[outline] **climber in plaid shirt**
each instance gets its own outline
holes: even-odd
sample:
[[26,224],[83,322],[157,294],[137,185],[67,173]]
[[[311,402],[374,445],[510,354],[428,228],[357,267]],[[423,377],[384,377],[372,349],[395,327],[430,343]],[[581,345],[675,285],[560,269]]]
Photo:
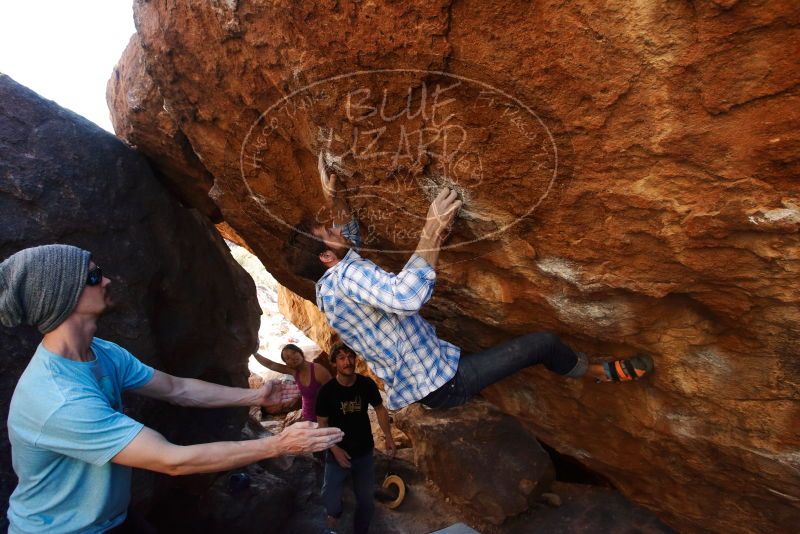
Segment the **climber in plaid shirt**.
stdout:
[[[385,383],[389,409],[397,409],[417,401],[445,384],[455,375],[460,356],[460,348],[438,338],[432,325],[421,317],[417,311],[431,298],[436,276],[435,271],[427,261],[417,254],[413,255],[401,272],[396,275],[385,272],[372,262],[361,258],[354,248],[350,248],[341,261],[326,271],[316,285],[317,305],[326,315],[330,324],[345,342],[360,354],[369,354],[370,369]],[[354,218],[343,226],[332,229],[357,247],[360,243],[358,223]]]
[[459,348],[438,338],[434,327],[419,315],[419,310],[431,298],[436,279],[435,269],[441,245],[461,205],[455,191],[444,187],[430,206],[417,248],[402,270],[396,274],[388,273],[356,252],[360,244],[358,221],[353,218],[335,174],[329,174],[320,154],[319,171],[325,196],[334,215],[334,226],[327,227],[307,218],[296,226],[284,248],[285,259],[295,273],[316,283],[317,304],[341,339],[364,357],[373,372],[385,383],[388,409],[398,409],[418,401],[430,408],[445,408],[461,405],[484,388],[526,367],[541,363],[553,372],[575,378],[586,376],[599,381],[631,381],[653,372],[652,359],[646,355],[599,364],[589,364],[586,356],[571,349],[552,333],[540,332],[526,335],[480,352],[462,355]]

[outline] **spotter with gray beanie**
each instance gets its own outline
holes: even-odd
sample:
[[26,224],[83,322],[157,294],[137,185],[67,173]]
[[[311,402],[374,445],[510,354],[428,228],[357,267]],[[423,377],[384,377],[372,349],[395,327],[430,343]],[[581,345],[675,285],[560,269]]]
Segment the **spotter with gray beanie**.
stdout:
[[182,446],[170,443],[162,435],[125,415],[122,404],[123,390],[183,406],[206,407],[281,405],[296,394],[295,387],[271,381],[258,389],[233,388],[193,379],[172,376],[147,366],[120,345],[94,337],[99,317],[113,305],[107,289],[111,283],[89,252],[75,246],[56,244],[23,249],[0,263],[0,323],[9,329],[23,325],[36,327],[44,336],[17,384],[10,405],[7,427],[12,449],[12,465],[19,480],[8,504],[9,533],[156,532],[143,516],[129,512],[131,468],[140,468],[172,475],[226,471],[270,457],[325,450],[343,439],[338,428],[318,428],[314,422],[295,423],[276,436],[241,442],[221,442]]

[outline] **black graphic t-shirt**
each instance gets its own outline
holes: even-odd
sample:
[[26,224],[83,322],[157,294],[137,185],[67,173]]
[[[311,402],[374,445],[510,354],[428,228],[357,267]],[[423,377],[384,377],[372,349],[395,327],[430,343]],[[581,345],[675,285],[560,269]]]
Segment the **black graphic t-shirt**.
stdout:
[[362,375],[356,375],[356,382],[351,386],[343,386],[335,378],[326,383],[320,390],[316,402],[316,412],[318,416],[328,418],[328,426],[340,428],[344,433],[343,439],[338,445],[343,449],[353,458],[359,457],[372,451],[374,444],[368,413],[368,404],[374,407],[379,406],[382,402],[377,385],[372,379]]

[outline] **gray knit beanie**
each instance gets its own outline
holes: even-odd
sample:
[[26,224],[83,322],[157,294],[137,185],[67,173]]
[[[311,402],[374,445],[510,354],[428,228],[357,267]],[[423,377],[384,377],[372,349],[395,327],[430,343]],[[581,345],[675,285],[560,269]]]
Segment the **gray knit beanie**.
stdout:
[[80,295],[86,283],[90,258],[90,252],[68,245],[55,244],[29,248],[19,251],[0,264],[0,323],[8,327],[13,327],[22,323],[35,326],[44,334],[54,329],[64,321],[76,307]]

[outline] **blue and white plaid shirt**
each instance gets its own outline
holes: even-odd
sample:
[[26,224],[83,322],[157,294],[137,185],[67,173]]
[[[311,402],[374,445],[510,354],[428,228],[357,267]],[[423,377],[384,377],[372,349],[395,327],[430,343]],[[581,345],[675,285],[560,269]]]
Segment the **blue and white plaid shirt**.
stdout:
[[390,409],[398,409],[420,400],[443,385],[454,376],[459,363],[460,348],[437,338],[434,327],[419,315],[420,308],[431,298],[436,278],[435,270],[421,257],[413,255],[399,274],[387,273],[370,260],[361,258],[355,250],[360,244],[358,221],[353,219],[342,227],[342,235],[355,245],[339,263],[327,270],[316,285],[317,305],[325,314],[329,323],[345,343],[365,358],[373,372],[384,382],[387,395],[386,405]]

